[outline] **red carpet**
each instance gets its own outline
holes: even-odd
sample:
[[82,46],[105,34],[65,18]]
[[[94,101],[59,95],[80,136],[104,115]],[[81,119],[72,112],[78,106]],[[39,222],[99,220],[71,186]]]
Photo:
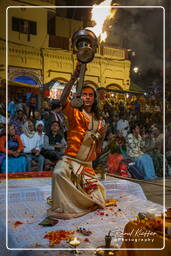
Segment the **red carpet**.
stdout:
[[[8,173],[8,177],[9,179],[22,178],[30,178],[51,177],[52,175],[52,171],[44,171],[40,172],[39,170],[39,172],[35,171],[36,172],[31,172],[15,173]],[[6,179],[6,174],[4,173],[0,173],[0,180],[2,180]]]

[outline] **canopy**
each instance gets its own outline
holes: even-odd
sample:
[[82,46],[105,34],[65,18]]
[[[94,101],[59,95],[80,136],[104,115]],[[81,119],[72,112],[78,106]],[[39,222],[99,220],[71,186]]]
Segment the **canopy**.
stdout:
[[130,89],[129,87],[130,91],[144,92],[145,92],[144,89],[143,89],[138,85],[132,82],[131,81]]
[[[23,87],[27,87],[35,89],[39,88],[37,86],[23,83],[19,82],[15,82],[15,81],[8,80],[7,84],[10,86]],[[5,79],[1,82],[4,84],[6,84],[6,80]]]

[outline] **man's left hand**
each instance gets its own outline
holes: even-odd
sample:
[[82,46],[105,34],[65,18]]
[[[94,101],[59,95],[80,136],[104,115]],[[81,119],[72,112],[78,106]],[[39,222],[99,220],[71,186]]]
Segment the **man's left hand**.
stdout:
[[98,133],[102,136],[106,133],[107,129],[107,125],[108,127],[107,123],[105,126],[101,127],[98,131]]

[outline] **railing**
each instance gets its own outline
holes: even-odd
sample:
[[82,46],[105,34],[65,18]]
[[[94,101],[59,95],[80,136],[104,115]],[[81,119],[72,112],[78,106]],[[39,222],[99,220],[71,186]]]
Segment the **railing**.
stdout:
[[100,54],[104,56],[105,58],[105,56],[108,57],[115,59],[123,59],[121,60],[125,59],[126,55],[125,57],[125,50],[123,49],[118,49],[110,47],[106,47],[101,45],[100,48]]

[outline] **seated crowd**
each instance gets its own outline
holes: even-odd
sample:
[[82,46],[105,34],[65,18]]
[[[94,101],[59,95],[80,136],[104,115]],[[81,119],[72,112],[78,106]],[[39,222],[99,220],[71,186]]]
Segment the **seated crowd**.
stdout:
[[[95,171],[102,170],[106,170],[110,173],[122,175],[126,174],[135,178],[152,179],[163,176],[163,135],[161,126],[162,118],[158,112],[157,116],[147,113],[141,113],[140,110],[134,112],[130,109],[123,109],[120,107],[117,112],[112,110],[109,106],[104,109],[103,117],[108,126],[105,138],[102,147],[102,152],[93,163]],[[56,163],[64,154],[67,143],[67,121],[63,115],[61,106],[59,100],[52,100],[50,107],[46,106],[41,108],[40,112],[36,112],[32,113],[23,108],[17,108],[13,113],[9,113],[8,124],[8,137],[4,128],[6,122],[4,113],[2,107],[0,110],[1,119],[0,120],[0,172],[5,174],[7,165],[8,172],[30,172],[34,170],[41,171],[47,170],[53,168]],[[6,147],[8,156],[8,164],[6,161]],[[169,173],[166,167],[166,175]]]
[[[9,116],[8,125],[8,137],[5,130],[5,125],[6,119],[4,122],[2,127],[1,125],[0,144],[0,172],[5,174],[7,168],[9,173],[24,172],[30,172],[34,170],[41,171],[48,170],[56,164],[57,160],[61,158],[64,154],[64,150],[66,146],[65,133],[65,118],[62,113],[60,104],[58,100],[52,102],[51,107],[52,111],[47,112],[51,118],[45,118],[45,113],[43,112],[39,115],[35,113],[33,114],[35,115],[28,118],[26,112],[20,109],[13,114]],[[8,162],[7,164],[6,157],[6,149],[8,156]]]

